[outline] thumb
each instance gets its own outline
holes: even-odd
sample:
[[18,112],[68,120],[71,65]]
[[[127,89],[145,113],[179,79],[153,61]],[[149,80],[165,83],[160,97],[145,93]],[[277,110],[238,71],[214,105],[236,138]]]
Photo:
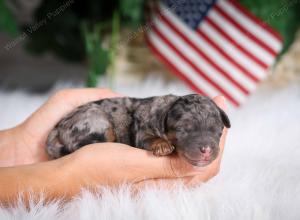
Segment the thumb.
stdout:
[[226,101],[224,97],[225,96],[221,96],[222,95],[218,96],[217,95],[214,99],[213,97],[213,100],[217,105],[219,107],[223,110],[226,111],[227,109]]

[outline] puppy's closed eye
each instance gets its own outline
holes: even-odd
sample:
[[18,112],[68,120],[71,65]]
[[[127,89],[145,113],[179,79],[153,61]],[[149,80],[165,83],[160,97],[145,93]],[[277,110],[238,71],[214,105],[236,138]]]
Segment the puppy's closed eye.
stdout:
[[175,131],[181,132],[179,131],[184,131],[184,128],[182,127],[177,127],[176,126]]

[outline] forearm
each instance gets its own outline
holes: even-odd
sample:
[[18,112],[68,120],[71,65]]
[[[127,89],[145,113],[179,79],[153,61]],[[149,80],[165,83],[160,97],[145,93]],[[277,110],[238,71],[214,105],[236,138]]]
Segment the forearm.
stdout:
[[148,157],[148,152],[123,145],[116,145],[109,143],[86,147],[74,153],[56,160],[28,165],[0,168],[0,202],[6,205],[14,203],[20,194],[22,194],[25,202],[28,202],[29,196],[34,199],[38,199],[40,194],[43,193],[43,197],[48,201],[55,199],[70,199],[79,193],[82,188],[86,188],[93,191],[99,186],[104,186],[117,187],[124,183],[135,183],[141,181],[145,178],[150,178],[155,175],[160,169],[154,167],[162,165],[156,162],[157,158],[153,156],[146,162],[141,162],[136,158],[143,157]]
[[69,199],[80,191],[80,186],[75,183],[77,182],[71,181],[70,175],[73,175],[72,170],[69,169],[69,158],[63,158],[63,159],[40,163],[32,165],[28,165],[12,167],[6,167],[0,168],[0,203],[6,205],[13,204],[17,199],[19,195],[22,195],[27,204],[29,197],[33,199],[38,199],[42,192],[42,194],[46,201],[49,201],[53,199],[62,198]]

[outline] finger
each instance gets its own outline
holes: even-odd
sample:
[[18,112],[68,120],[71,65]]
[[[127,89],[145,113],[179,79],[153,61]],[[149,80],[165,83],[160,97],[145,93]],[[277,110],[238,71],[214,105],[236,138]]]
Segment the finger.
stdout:
[[25,129],[27,134],[35,137],[39,137],[40,140],[36,140],[42,144],[45,142],[47,135],[57,122],[64,116],[70,112],[77,107],[92,101],[94,101],[105,98],[119,97],[120,95],[111,91],[107,89],[93,88],[84,88],[82,89],[69,89],[63,90],[58,92],[54,95],[42,106],[34,113],[23,123],[20,125],[24,131]]
[[41,118],[45,119],[45,117],[50,118],[54,122],[58,120],[63,116],[71,111],[75,108],[86,103],[93,101],[100,100],[98,99],[117,97],[121,95],[115,93],[110,90],[106,89],[92,88],[86,88],[82,89],[70,89],[62,90],[53,95],[44,105],[39,108],[37,112],[32,115],[37,118]]
[[219,107],[225,111],[226,109],[227,111],[227,107],[225,99],[223,96],[215,96],[217,97],[213,98],[213,100],[218,106]]
[[71,89],[63,90],[54,95],[53,97],[48,100],[50,101],[46,103],[43,109],[46,112],[43,114],[53,115],[57,119],[52,121],[54,122],[58,122],[62,117],[76,108],[84,104],[106,98],[111,98],[120,97],[121,95],[114,92],[108,89],[94,88],[84,88],[80,89]]
[[198,175],[183,177],[160,178],[152,179],[144,179],[138,182],[134,182],[132,185],[134,191],[137,192],[144,189],[148,187],[153,187],[157,188],[158,187],[164,189],[171,190],[179,186],[184,186],[188,188],[196,187],[200,185],[202,183],[207,181],[213,177],[213,176],[208,173],[205,174],[207,175]]
[[[229,130],[225,127],[224,127],[222,135],[220,139],[219,146],[220,151],[217,158],[209,165],[208,170],[212,173],[209,173],[213,176],[217,174],[220,169],[222,157],[223,155],[225,144],[228,131]],[[225,111],[227,110],[226,99],[222,96],[216,96],[213,100],[218,106],[219,107]]]
[[227,132],[228,134],[228,129],[226,128],[224,128],[223,131],[221,138],[220,137],[219,148],[220,150],[218,155],[216,159],[209,165],[208,164],[207,170],[210,171],[212,176],[214,176],[219,172],[221,164],[221,162],[224,150],[226,140]]
[[157,188],[161,189],[170,190],[174,189],[179,185],[181,185],[181,187],[184,183],[182,178],[166,178],[162,179],[146,179],[142,181],[134,183],[131,184],[133,192],[135,193],[139,192],[148,188]]
[[81,89],[71,89],[63,91],[61,95],[58,92],[58,96],[61,96],[66,102],[73,107],[77,107],[81,105],[85,104],[89,102],[96,101],[100,99],[109,98],[113,98],[123,96],[108,89],[96,88],[83,88]]

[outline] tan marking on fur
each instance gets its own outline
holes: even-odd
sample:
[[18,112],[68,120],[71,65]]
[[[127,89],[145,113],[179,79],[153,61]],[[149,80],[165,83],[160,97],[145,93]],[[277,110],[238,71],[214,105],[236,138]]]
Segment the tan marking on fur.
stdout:
[[154,155],[157,156],[163,156],[171,154],[174,150],[176,148],[167,141],[163,139],[159,138],[155,140],[154,140],[151,145],[151,149],[152,149]]
[[116,137],[113,129],[111,127],[105,131],[105,136],[107,140],[107,142],[115,142],[116,141]]

